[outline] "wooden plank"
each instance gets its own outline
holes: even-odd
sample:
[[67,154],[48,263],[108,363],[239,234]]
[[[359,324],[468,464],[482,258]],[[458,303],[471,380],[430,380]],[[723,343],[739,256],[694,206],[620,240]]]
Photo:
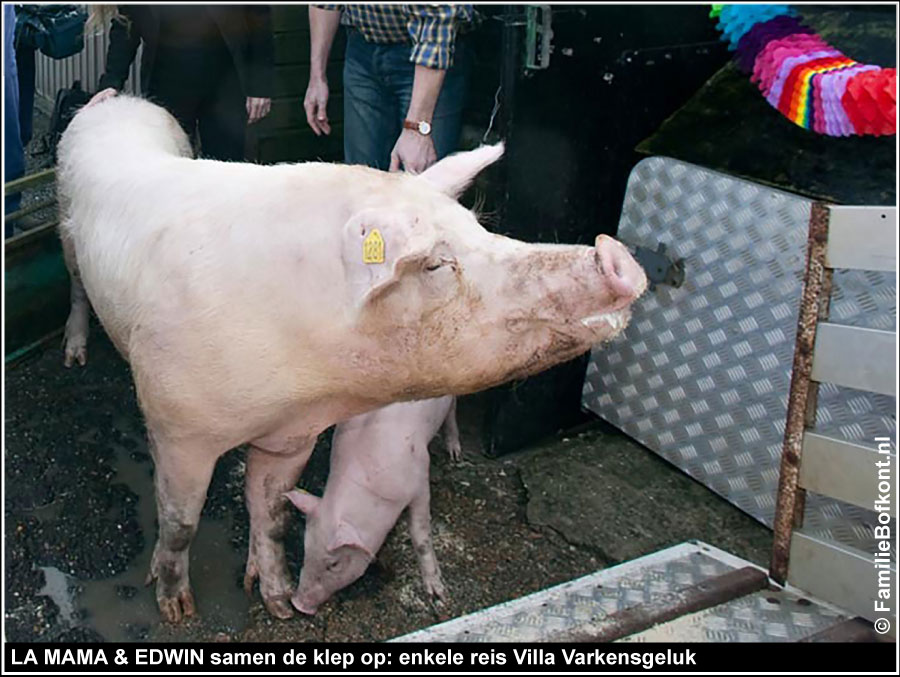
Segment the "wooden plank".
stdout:
[[271,12],[272,27],[274,32],[304,30],[308,33],[309,29],[309,23],[308,6],[304,5],[277,5],[272,5]]
[[[889,463],[891,468],[896,467],[896,455],[879,453],[877,449],[811,432],[804,434],[802,460],[799,479],[800,485],[810,491],[844,501],[871,510],[878,495],[879,469],[876,462]],[[895,517],[895,507],[891,502],[889,513]]]
[[873,555],[837,542],[814,537],[801,530],[795,530],[792,537],[788,582],[806,592],[871,621],[889,615],[885,613],[878,614],[875,610],[880,581],[884,590],[890,590],[892,598],[886,604],[894,610],[896,602],[893,598],[893,585],[896,580],[896,564],[891,564],[889,568],[876,568],[873,564]]
[[51,207],[55,207],[56,203],[56,197],[52,197],[35,203],[4,216],[4,223],[9,222],[16,221],[28,215]]
[[[275,85],[274,98],[289,96],[297,96],[302,99],[305,94],[309,79],[309,66],[290,65],[277,67],[275,73]],[[326,70],[326,74],[331,91],[336,92],[342,91],[342,79],[343,63],[338,61],[331,61]]]
[[826,256],[826,266],[834,268],[861,269],[865,270],[896,271],[897,221],[897,211],[895,207],[839,206],[829,206],[829,232]]
[[[258,131],[260,138],[276,135],[287,129],[298,131],[307,127],[306,115],[302,99],[295,97],[286,97],[278,99],[273,99],[270,113],[264,120],[259,123]],[[329,97],[328,108],[329,119],[332,126],[341,122],[343,118],[343,95]]]
[[50,183],[55,180],[55,168],[50,168],[12,181],[5,184],[4,189],[4,194],[9,195],[21,192],[25,190],[32,189]]
[[25,232],[7,240],[4,247],[5,269],[5,356],[13,355],[64,325],[69,309],[69,278],[64,264],[60,239],[54,226],[50,225]]
[[854,327],[824,322],[819,324],[817,329],[811,380],[829,383],[889,395],[896,395],[896,332]]
[[340,161],[343,156],[343,124],[332,125],[332,133],[328,136],[317,137],[308,127],[270,137],[259,139],[259,161],[266,164],[281,162],[299,162],[319,160],[330,161]]
[[308,33],[297,31],[281,33],[274,34],[274,52],[276,65],[286,64],[307,65],[310,63],[310,42]]
[[[310,65],[310,36],[308,31],[294,31],[275,33],[274,42],[275,65],[287,64]],[[346,42],[344,31],[339,31],[336,35],[331,49],[329,63],[343,61]]]

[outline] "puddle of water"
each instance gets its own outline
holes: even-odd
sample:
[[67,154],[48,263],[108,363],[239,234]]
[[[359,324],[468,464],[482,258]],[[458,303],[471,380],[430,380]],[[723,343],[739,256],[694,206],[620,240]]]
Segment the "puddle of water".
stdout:
[[[125,572],[111,578],[79,582],[80,591],[74,601],[68,600],[73,619],[75,606],[82,611],[82,624],[92,628],[108,641],[132,641],[145,639],[160,619],[155,597],[155,585],[144,586],[157,533],[156,511],[151,462],[134,460],[127,449],[117,446],[117,482],[125,483],[137,496],[137,518],[145,538],[145,547]],[[249,603],[238,583],[243,572],[244,562],[230,542],[230,524],[221,520],[202,519],[191,547],[190,568],[191,580],[198,611],[205,625],[217,631],[232,633],[238,632],[246,626]],[[54,576],[54,590],[60,587]],[[48,588],[52,579],[48,576]]]
[[45,578],[45,586],[36,594],[49,597],[58,607],[61,619],[67,626],[72,627],[77,624],[75,607],[73,601],[72,578],[55,567],[50,566],[44,567],[37,567],[43,571]]

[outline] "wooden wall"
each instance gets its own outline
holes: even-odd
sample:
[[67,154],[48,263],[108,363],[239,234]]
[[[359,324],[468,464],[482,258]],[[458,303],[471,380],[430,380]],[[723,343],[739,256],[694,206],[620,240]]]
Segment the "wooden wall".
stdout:
[[332,129],[331,135],[317,137],[306,123],[303,101],[309,78],[310,52],[308,6],[272,5],[272,15],[275,49],[275,91],[270,114],[253,129],[249,145],[250,157],[263,164],[316,160],[339,161],[343,159],[343,124],[342,75],[345,43],[344,30],[340,29],[333,45],[327,72],[330,94],[328,114]]

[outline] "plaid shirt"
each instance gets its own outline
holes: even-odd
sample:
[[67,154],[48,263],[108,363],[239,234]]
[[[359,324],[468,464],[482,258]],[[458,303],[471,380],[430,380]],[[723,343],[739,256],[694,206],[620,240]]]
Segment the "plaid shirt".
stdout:
[[316,4],[318,8],[342,12],[342,24],[351,26],[358,30],[367,41],[380,44],[409,43],[413,45],[410,61],[418,65],[439,69],[447,69],[452,65],[455,40],[461,23],[474,23],[475,13],[473,5],[463,4],[370,4],[350,5]]

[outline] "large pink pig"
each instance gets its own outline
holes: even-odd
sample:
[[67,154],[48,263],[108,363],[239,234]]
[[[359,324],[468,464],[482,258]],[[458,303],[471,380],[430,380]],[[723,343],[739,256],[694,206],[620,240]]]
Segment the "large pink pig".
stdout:
[[363,574],[404,509],[408,508],[409,529],[426,591],[432,601],[447,601],[431,537],[428,443],[444,425],[445,445],[455,459],[459,449],[454,397],[446,396],[427,400],[397,403],[355,417],[337,425],[332,444],[329,476],[322,498],[295,489],[285,494],[306,516],[303,563],[298,586],[292,598],[293,605],[301,612],[311,614],[335,592],[350,584]]
[[482,168],[501,157],[502,146],[485,147],[448,157],[421,174],[387,173],[359,166],[315,163],[270,166],[191,159],[189,141],[174,118],[160,107],[131,96],[114,96],[84,108],[73,120],[59,144],[58,187],[62,211],[60,228],[67,258],[111,340],[130,364],[155,461],[159,533],[150,569],[162,615],[173,622],[195,611],[188,576],[188,554],[216,459],[231,448],[248,442],[246,492],[251,528],[246,580],[259,578],[262,597],[270,613],[283,619],[292,615],[290,582],[282,543],[291,507],[284,495],[300,476],[319,433],[334,423],[396,401],[469,393],[530,375],[578,355],[619,332],[627,321],[630,305],[646,288],[646,276],[621,243],[601,234],[593,246],[532,245],[487,232],[455,198]]

